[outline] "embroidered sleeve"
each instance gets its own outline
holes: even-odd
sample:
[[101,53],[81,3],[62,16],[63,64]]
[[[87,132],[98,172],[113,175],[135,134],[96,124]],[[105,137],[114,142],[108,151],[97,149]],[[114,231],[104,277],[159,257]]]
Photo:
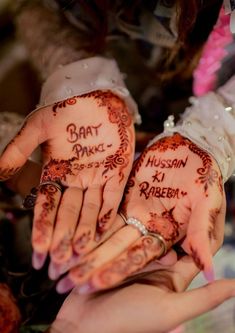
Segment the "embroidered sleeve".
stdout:
[[198,98],[192,97],[190,100],[192,105],[186,109],[179,122],[175,126],[173,116],[170,116],[164,125],[165,131],[160,135],[153,140],[157,140],[161,137],[170,135],[175,132],[177,132],[186,137],[211,154],[215,159],[219,165],[224,182],[231,176],[235,168],[235,97],[234,93],[235,89],[235,76],[233,76],[224,86],[218,89],[216,93],[210,92],[203,96]]
[[137,105],[127,89],[123,80],[123,76],[119,69],[115,60],[97,56],[77,61],[64,66],[60,66],[55,72],[51,74],[45,82],[42,87],[40,101],[37,107],[33,112],[37,111],[38,109],[72,97],[77,96],[97,90],[110,90],[123,99],[128,107],[129,112],[133,115],[134,122],[139,124],[141,121],[138,111]]

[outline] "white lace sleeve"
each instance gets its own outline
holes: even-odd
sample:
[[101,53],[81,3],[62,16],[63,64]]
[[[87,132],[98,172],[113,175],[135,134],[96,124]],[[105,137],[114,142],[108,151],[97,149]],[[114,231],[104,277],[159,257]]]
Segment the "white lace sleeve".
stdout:
[[170,116],[164,125],[164,131],[161,135],[154,138],[154,142],[161,137],[168,136],[176,132],[177,132],[189,139],[213,156],[219,165],[224,182],[231,176],[235,168],[235,75],[222,87],[215,93],[211,92],[201,97],[197,98],[194,97],[190,98],[191,106],[186,109],[179,122],[175,126],[173,116]]
[[97,90],[110,90],[123,99],[126,103],[130,112],[133,116],[134,122],[139,124],[141,121],[137,106],[125,85],[122,73],[121,73],[115,60],[109,59],[102,57],[97,56],[77,61],[60,67],[52,74],[46,80],[42,87],[40,100],[39,104],[34,112],[41,108],[72,97],[77,96]]

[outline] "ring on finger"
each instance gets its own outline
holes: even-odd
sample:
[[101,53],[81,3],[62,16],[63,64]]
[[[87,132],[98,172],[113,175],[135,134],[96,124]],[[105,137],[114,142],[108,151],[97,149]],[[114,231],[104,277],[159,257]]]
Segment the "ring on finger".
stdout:
[[165,255],[167,251],[167,244],[163,236],[158,233],[149,232],[148,230],[141,221],[133,217],[131,217],[127,218],[122,212],[120,212],[118,213],[124,222],[125,224],[130,225],[138,229],[143,236],[150,236],[156,238],[159,242],[162,249],[163,250],[161,255]]
[[63,191],[62,186],[59,184],[53,181],[47,181],[40,183],[37,187],[33,187],[28,195],[24,198],[22,203],[23,207],[24,208],[28,210],[33,208],[35,205],[36,200],[39,189],[43,186],[47,185],[51,185],[55,187],[61,192]]

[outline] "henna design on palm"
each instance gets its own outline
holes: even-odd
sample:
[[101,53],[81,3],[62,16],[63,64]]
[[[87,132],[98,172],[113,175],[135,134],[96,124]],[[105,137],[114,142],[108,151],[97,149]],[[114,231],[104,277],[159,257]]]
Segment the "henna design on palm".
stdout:
[[63,101],[57,102],[53,105],[52,109],[54,117],[55,115],[56,117],[56,115],[58,111],[58,109],[65,108],[68,104],[68,106],[76,104],[77,101],[75,97],[71,98],[69,98]]

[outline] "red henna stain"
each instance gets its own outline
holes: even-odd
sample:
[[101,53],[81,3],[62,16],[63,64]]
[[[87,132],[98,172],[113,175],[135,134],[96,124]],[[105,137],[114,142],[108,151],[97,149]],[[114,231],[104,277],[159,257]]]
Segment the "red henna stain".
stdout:
[[111,123],[117,124],[118,128],[118,132],[120,140],[120,144],[118,149],[114,154],[107,156],[106,161],[104,167],[103,175],[111,171],[116,168],[119,168],[119,183],[124,179],[124,175],[123,171],[129,163],[130,151],[129,153],[130,146],[130,142],[133,136],[130,127],[132,123],[131,117],[125,104],[118,96],[109,91],[106,92],[98,91],[93,96],[97,100],[99,107],[107,107],[109,119]]
[[73,169],[75,170],[82,171],[84,169],[89,168],[87,169],[92,168],[99,168],[104,165],[105,160],[101,160],[103,161],[90,162],[86,164],[82,163],[81,164],[77,163],[77,162],[73,164]]
[[84,146],[80,144],[75,144],[72,149],[72,151],[74,151],[78,160],[83,157],[89,157],[98,153],[101,153],[106,151],[104,147],[104,143],[101,143],[97,145],[84,145]]
[[51,252],[51,254],[57,258],[58,260],[62,260],[66,255],[68,251],[71,247],[72,243],[72,235],[70,234],[68,234],[64,236],[57,245],[56,248],[55,246]]
[[66,130],[69,136],[68,135],[67,141],[71,143],[74,143],[82,139],[86,139],[89,137],[99,136],[98,135],[98,130],[101,126],[102,125],[101,123],[97,125],[82,126],[78,127],[73,123],[70,123],[66,128]]
[[74,248],[76,253],[79,253],[79,250],[83,250],[90,241],[91,239],[91,230],[89,230],[87,231],[82,233],[82,235],[77,239],[76,240],[73,245]]
[[99,233],[103,233],[105,231],[107,223],[109,222],[113,209],[111,209],[101,217],[98,221],[97,228],[97,232]]
[[[124,174],[123,170],[125,169],[129,162],[131,151],[130,141],[134,140],[131,126],[132,124],[132,119],[125,104],[123,100],[112,92],[110,91],[98,91],[100,90],[88,93],[60,102],[54,104],[53,109],[55,116],[58,108],[63,108],[67,106],[67,104],[71,105],[76,103],[76,98],[94,98],[97,103],[98,107],[106,107],[108,112],[109,120],[112,123],[117,124],[118,128],[118,132],[120,140],[120,144],[116,152],[108,156],[105,161],[103,175],[110,172],[117,168],[119,169],[119,183],[124,179]],[[77,128],[75,124],[69,124],[67,129],[70,133],[70,141],[74,142],[78,139],[79,135]]]
[[152,156],[149,156],[147,161],[146,162],[145,167],[155,167],[163,169],[175,169],[184,168],[186,165],[188,160],[188,156],[184,159],[176,159],[178,158],[170,159],[166,159],[156,158],[156,156],[154,155],[150,155]]
[[156,170],[155,174],[152,176],[153,180],[153,182],[157,181],[158,182],[162,182],[164,179],[165,175],[166,174],[161,171]]
[[163,237],[166,241],[170,241],[173,242],[177,239],[179,235],[180,223],[175,220],[173,214],[175,207],[173,207],[169,210],[165,210],[160,216],[156,213],[150,212],[150,218],[147,222],[146,226],[149,231],[154,233],[158,233],[163,236]]
[[66,176],[69,175],[74,175],[72,171],[73,167],[72,166],[72,161],[75,159],[64,160],[52,159],[44,166],[43,171],[42,181],[54,181],[61,182],[61,180],[67,181],[66,180]]
[[203,189],[204,187],[204,192],[206,197],[208,197],[208,192],[209,186],[213,186],[214,183],[218,180],[218,176],[219,176],[217,171],[211,168],[200,168],[196,171],[201,175],[197,178],[195,182],[197,184],[204,184]]
[[[134,166],[133,170],[130,176],[134,178],[136,174],[140,169],[142,165],[145,160],[146,156],[149,152],[166,152],[167,150],[171,150],[176,151],[180,147],[186,147],[200,158],[202,162],[202,167],[197,169],[199,176],[195,181],[195,183],[204,185],[203,186],[204,193],[207,198],[209,186],[213,186],[217,181],[217,185],[221,193],[223,192],[221,181],[221,177],[219,175],[217,171],[212,168],[213,163],[211,158],[209,154],[203,150],[186,138],[181,136],[181,135],[177,133],[172,136],[163,138],[157,141],[147,148],[140,156],[137,162]],[[167,167],[171,166],[184,167],[186,166],[188,156],[185,160],[176,160],[178,161],[170,160],[171,161],[158,159],[152,154],[148,159],[145,166],[158,166]]]
[[196,250],[191,246],[190,245],[190,249],[191,255],[195,263],[200,270],[204,270],[204,265],[201,261],[199,256]]
[[215,230],[216,228],[215,223],[216,225],[216,220],[220,212],[220,209],[216,208],[212,209],[210,209],[209,214],[209,221],[210,223],[208,233],[210,239],[214,239],[216,240],[217,238],[216,234],[216,230]]
[[91,271],[96,267],[94,265],[95,259],[93,256],[92,258],[90,258],[85,261],[71,270],[71,273],[74,278],[78,280],[83,278]]
[[55,201],[55,195],[60,191],[55,186],[51,185],[45,185],[40,187],[38,193],[40,193],[44,195],[46,200],[42,205],[41,213],[40,214],[38,218],[34,222],[34,226],[37,231],[37,233],[35,237],[34,236],[34,240],[37,244],[37,242],[44,243],[48,235],[48,228],[49,230],[53,223],[54,222],[49,219],[48,220],[48,215],[56,208]]
[[146,236],[140,239],[140,243],[130,246],[126,252],[122,255],[115,259],[110,263],[105,265],[105,267],[97,274],[96,279],[100,282],[102,286],[108,287],[122,280],[131,274],[139,270],[144,267],[147,263],[157,257],[161,251],[161,248],[157,240],[150,236]]
[[180,199],[180,195],[181,193],[179,189],[179,188],[152,186],[146,181],[143,182],[139,184],[140,192],[140,197],[144,196],[144,197],[147,201],[149,198],[150,197],[163,198],[167,198],[171,199],[173,198]]
[[58,109],[60,109],[64,108],[68,105],[72,105],[76,104],[77,100],[76,97],[72,97],[74,98],[69,98],[63,101],[57,102],[54,104],[52,108],[53,114],[55,116],[57,115]]

